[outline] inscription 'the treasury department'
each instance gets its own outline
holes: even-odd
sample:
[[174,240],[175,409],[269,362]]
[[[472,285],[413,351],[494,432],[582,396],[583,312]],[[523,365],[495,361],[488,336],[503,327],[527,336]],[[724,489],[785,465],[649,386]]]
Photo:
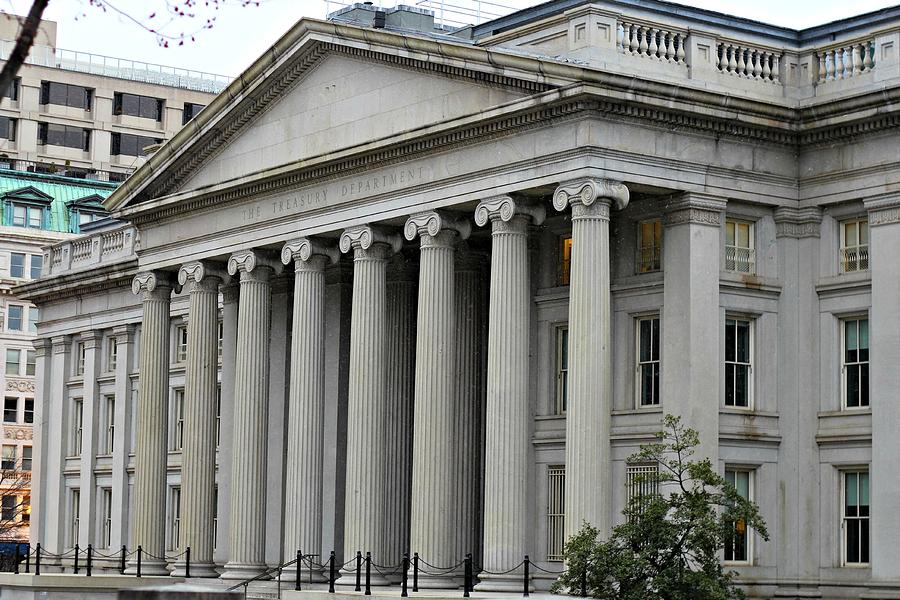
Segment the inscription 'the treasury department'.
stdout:
[[264,201],[257,202],[240,210],[242,221],[253,222],[292,213],[296,213],[337,204],[367,196],[381,193],[424,182],[429,171],[423,165],[411,168],[404,168],[382,174],[368,175],[350,180],[341,181]]

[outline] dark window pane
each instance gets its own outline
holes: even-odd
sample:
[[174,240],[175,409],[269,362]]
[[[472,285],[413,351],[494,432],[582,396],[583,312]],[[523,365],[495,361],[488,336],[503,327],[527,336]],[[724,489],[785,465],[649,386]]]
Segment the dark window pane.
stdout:
[[736,341],[735,337],[736,333],[735,329],[737,323],[733,320],[726,320],[725,331],[725,360],[731,362],[735,362],[735,353]]
[[734,388],[734,364],[725,364],[725,404],[728,406],[734,406],[735,401]]
[[846,558],[848,563],[859,563],[861,558],[859,553],[860,539],[860,522],[857,520],[850,520],[846,522],[847,534],[847,553]]
[[140,114],[140,97],[130,94],[122,94],[121,114],[136,116]]
[[859,381],[860,390],[859,401],[861,406],[869,406],[869,364],[861,364],[859,367],[860,376]]
[[16,78],[10,82],[8,87],[6,91],[6,97],[11,101],[18,101],[19,97],[19,93],[20,79]]
[[653,319],[652,324],[652,335],[653,339],[652,352],[652,360],[659,360],[659,339],[660,323],[659,319]]
[[642,320],[640,323],[640,361],[645,362],[651,360],[651,320]]
[[735,365],[735,406],[746,407],[748,406],[749,391],[749,368],[745,365]]
[[849,365],[846,367],[847,387],[847,394],[846,403],[848,407],[855,407],[859,406],[860,390],[860,365]]
[[653,404],[653,365],[641,365],[641,405],[649,405]]
[[737,321],[737,362],[750,363],[750,323],[746,321]]

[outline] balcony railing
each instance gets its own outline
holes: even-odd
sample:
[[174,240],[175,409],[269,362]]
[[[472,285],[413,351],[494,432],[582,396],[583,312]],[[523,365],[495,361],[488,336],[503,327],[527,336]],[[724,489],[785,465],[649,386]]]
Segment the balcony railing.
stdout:
[[868,245],[849,247],[840,249],[841,271],[845,273],[864,271],[868,270],[869,266]]
[[81,269],[125,258],[133,254],[135,241],[135,229],[131,226],[123,226],[116,229],[101,231],[71,240],[58,243],[45,250],[42,276],[62,274],[72,269]]
[[731,246],[726,246],[725,251],[725,270],[730,272],[745,273],[750,274],[755,272],[755,250],[750,248]]

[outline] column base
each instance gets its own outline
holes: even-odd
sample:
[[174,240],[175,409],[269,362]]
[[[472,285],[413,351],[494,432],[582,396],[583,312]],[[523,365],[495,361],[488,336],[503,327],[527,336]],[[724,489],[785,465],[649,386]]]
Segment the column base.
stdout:
[[432,575],[424,574],[420,571],[418,578],[418,589],[425,589],[454,590],[459,588],[464,576],[457,572],[452,572],[445,575]]
[[797,600],[811,598],[815,599],[822,598],[822,594],[818,586],[796,585],[781,585],[774,591],[773,598],[785,598],[793,600]]
[[[300,570],[300,575],[301,583],[324,583],[328,581],[328,577],[321,570],[305,567]],[[292,582],[297,580],[297,569],[293,566],[283,568],[281,581]]]
[[[224,566],[224,570],[220,576],[223,580],[244,580],[253,578],[258,576],[267,570],[267,565],[263,564],[252,564],[228,562]],[[193,565],[192,567],[192,577],[193,575]]]
[[[356,583],[356,570],[350,571],[340,571],[336,584],[337,585],[345,588],[349,587],[355,589]],[[370,574],[370,586],[389,586],[390,582],[373,569]],[[366,582],[365,577],[365,571],[363,570],[360,575],[360,589],[364,591]]]
[[[167,562],[154,559],[147,559],[142,557],[141,564],[141,576],[169,576],[170,574],[167,566]],[[126,566],[125,575],[137,575],[137,562],[127,561]]]
[[[196,563],[192,561],[190,565],[190,578],[218,578],[219,574],[213,563]],[[175,564],[171,575],[175,577],[186,577],[186,562],[178,560]]]
[[[522,593],[524,590],[524,574],[521,572],[513,572],[508,574],[498,575],[494,575],[486,573],[478,574],[479,583],[474,587],[475,591],[482,592],[513,592]],[[529,580],[529,592],[533,591],[534,587]]]

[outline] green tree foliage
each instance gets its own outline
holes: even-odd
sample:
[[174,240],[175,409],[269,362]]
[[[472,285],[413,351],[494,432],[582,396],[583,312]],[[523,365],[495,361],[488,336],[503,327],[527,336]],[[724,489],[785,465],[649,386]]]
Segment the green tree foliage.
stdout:
[[736,532],[750,533],[750,528],[764,540],[768,540],[766,525],[754,503],[741,497],[733,486],[714,471],[709,459],[691,460],[700,439],[697,432],[682,425],[679,417],[667,415],[655,443],[644,445],[628,461],[659,464],[659,473],[638,476],[646,481],[651,477],[659,482],[659,493],[639,496],[624,510],[625,523],[615,527],[609,539],[602,541],[597,529],[585,523],[580,532],[568,540],[564,550],[566,570],[554,587],[555,592],[566,590],[571,594],[613,600],[725,600],[745,597],[733,584],[734,573],[725,570],[720,559],[722,550],[733,541]]

